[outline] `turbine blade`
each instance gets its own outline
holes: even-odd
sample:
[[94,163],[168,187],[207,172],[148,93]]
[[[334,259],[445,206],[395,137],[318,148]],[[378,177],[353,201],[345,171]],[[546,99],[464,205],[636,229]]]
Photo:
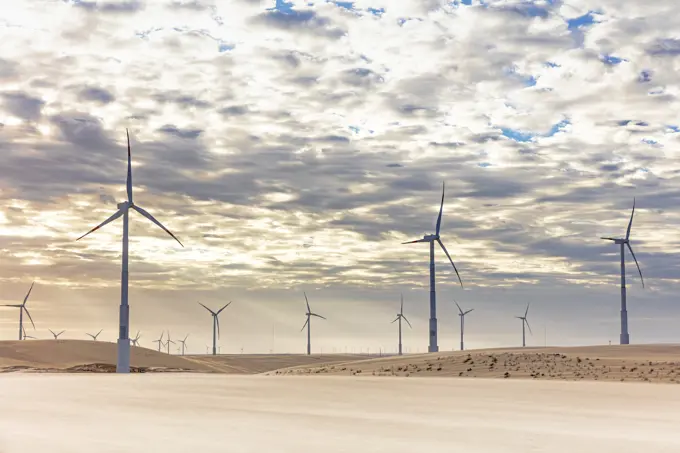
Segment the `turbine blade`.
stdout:
[[631,246],[629,242],[626,243],[628,247],[630,252],[633,257],[639,272],[640,278],[641,276],[641,282],[644,289],[644,282],[640,268],[635,255]]
[[28,291],[28,292],[23,301],[22,305],[25,305],[29,297],[31,292],[34,285],[34,281]]
[[475,310],[473,309],[475,308],[467,310],[464,314],[463,312],[463,315],[466,315]]
[[307,313],[310,313],[311,311],[309,304],[308,299],[306,295],[306,292],[303,292],[306,302],[307,309]]
[[533,334],[531,328],[528,322],[528,320],[524,319],[524,321],[526,324],[529,331],[532,336]]
[[203,304],[199,302],[198,301],[199,305],[203,306],[203,307],[207,310],[214,316],[217,314]]
[[126,127],[127,143],[128,162],[127,173],[127,179],[126,183],[128,200],[131,205],[133,205],[133,198],[132,181],[131,158],[131,152],[129,132]]
[[403,314],[403,294],[401,294],[401,303],[400,314],[404,315]]
[[463,287],[463,284],[457,269],[449,254],[442,241],[438,238],[437,237],[437,241],[443,250],[450,261],[455,271],[457,276],[458,276],[461,287]]
[[184,337],[186,338],[182,341],[185,342],[186,342],[187,339],[190,334],[188,334]]
[[444,183],[443,181],[442,192],[442,197],[441,202],[440,209],[436,225],[436,235],[439,236],[443,210],[444,196]]
[[220,330],[219,317],[216,315],[214,315],[215,320],[216,320],[217,330],[217,334],[218,340],[220,337]]
[[56,335],[59,336],[65,332],[65,330],[63,330]]
[[635,199],[634,197],[634,201],[630,219],[629,223],[627,228],[626,239],[629,239],[631,229],[632,225],[635,208]]
[[398,316],[390,323],[392,323],[396,322],[399,318],[399,316]]
[[55,331],[54,333],[51,329],[47,329],[54,335],[52,336],[56,336]]
[[183,247],[183,245],[175,235],[158,221],[152,215],[142,208],[136,205],[132,205],[131,207],[152,222],[162,229],[174,239]]
[[463,311],[456,301],[454,299],[454,302],[458,308],[460,313],[460,314],[464,314]]
[[17,308],[19,308],[23,307],[23,305],[19,304],[3,304],[2,306]]
[[423,238],[421,239],[405,242],[403,242],[402,245],[405,244],[417,243],[422,242],[429,242]]
[[76,241],[77,241],[83,238],[93,232],[99,229],[109,223],[117,219],[123,215],[125,211],[123,210],[125,209],[120,209],[115,213],[107,219],[97,226],[93,228],[89,231],[83,235],[76,239]]
[[216,315],[218,315],[226,308],[231,304],[231,301],[228,303],[219,310],[217,311]]
[[320,317],[318,318],[325,319],[326,321],[327,317],[326,319],[325,317],[314,313],[310,313],[311,316]]
[[104,329],[100,329],[100,330],[97,334],[96,336],[98,336],[103,330]]
[[410,323],[406,317],[404,316],[401,317],[406,321],[406,322],[409,326],[411,329],[412,327]]
[[309,317],[308,316],[300,331],[303,331],[304,329],[307,325],[309,321]]
[[608,240],[613,241],[617,240],[615,238],[607,237],[601,237],[600,239]]
[[527,305],[527,306],[524,317],[526,318],[526,316],[527,316],[530,304],[529,302]]
[[28,310],[25,306],[22,306],[21,310],[22,308],[25,311],[29,318],[33,326],[33,327],[35,331],[35,326],[29,311]]

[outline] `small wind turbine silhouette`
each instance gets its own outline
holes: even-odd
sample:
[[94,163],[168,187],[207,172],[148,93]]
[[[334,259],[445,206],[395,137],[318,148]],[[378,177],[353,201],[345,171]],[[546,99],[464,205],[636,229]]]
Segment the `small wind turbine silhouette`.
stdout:
[[470,309],[466,311],[463,311],[456,301],[454,301],[459,310],[460,324],[460,351],[464,350],[464,321],[465,315],[469,314],[470,312],[474,310],[475,309]]
[[407,244],[423,242],[429,243],[430,247],[430,309],[429,332],[429,341],[428,352],[438,352],[438,332],[436,312],[435,270],[435,242],[437,242],[445,253],[447,257],[452,265],[462,287],[463,287],[462,281],[455,265],[440,237],[440,230],[443,210],[444,198],[444,183],[443,183],[441,204],[439,214],[437,220],[435,234],[426,235],[421,239],[402,243]]
[[621,313],[620,311],[621,322],[620,345],[628,345],[630,341],[628,329],[628,320],[626,294],[625,269],[625,259],[624,255],[625,249],[624,247],[627,246],[634,260],[639,272],[641,279],[642,286],[644,289],[644,280],[638,263],[629,240],[633,219],[635,208],[635,197],[630,219],[627,229],[625,238],[602,237],[601,239],[609,240],[620,246],[621,285]]
[[131,154],[129,133],[126,128],[128,157],[127,178],[126,184],[127,192],[127,200],[117,205],[118,211],[103,222],[75,240],[77,241],[122,216],[123,220],[122,259],[121,290],[121,302],[119,314],[119,331],[116,373],[129,373],[130,367],[129,311],[128,296],[128,253],[129,219],[129,210],[133,209],[153,223],[162,229],[174,239],[183,247],[183,245],[176,236],[165,227],[148,212],[133,202],[133,193],[131,163]]
[[181,344],[181,354],[182,356],[185,355],[185,349],[186,341],[189,335],[188,333],[183,340],[178,340]]
[[311,322],[310,320],[311,316],[318,317],[325,320],[326,318],[320,315],[311,312],[308,300],[305,292],[303,292],[306,302],[307,309],[306,316],[306,321],[301,330],[302,331],[307,326],[307,355],[311,355]]
[[65,332],[65,330],[60,331],[62,332],[56,333],[50,329],[48,329],[52,334],[53,335],[55,340],[57,340],[59,336]]
[[132,346],[139,346],[139,340],[141,337],[140,332],[138,331],[135,338],[131,339]]
[[524,316],[516,316],[516,318],[522,320],[522,347],[526,347],[525,336],[525,324],[529,331],[532,336],[533,334],[527,319],[527,316],[529,308],[529,304],[528,302],[527,307]]
[[395,320],[392,321],[392,323],[399,321],[398,328],[399,326],[398,332],[399,336],[398,337],[399,340],[398,345],[398,355],[402,355],[402,318],[408,324],[411,329],[412,327],[410,323],[403,313],[403,293],[401,296],[401,301],[400,312],[396,316]]
[[102,329],[95,335],[89,333],[85,333],[89,336],[92,337],[94,341],[97,341],[97,336],[98,338],[99,334],[104,330]]
[[158,343],[158,352],[161,352],[161,347],[164,343],[163,340],[164,332],[162,332],[161,337],[158,339],[152,341]]
[[31,292],[34,285],[34,282],[33,282],[26,296],[21,304],[5,304],[2,306],[17,308],[19,308],[20,312],[19,323],[19,340],[23,339],[23,335],[24,330],[23,325],[23,315],[24,311],[25,311],[35,330],[35,326],[31,316],[27,308],[26,309],[26,304]]
[[220,330],[219,323],[219,319],[218,317],[221,312],[231,304],[231,301],[216,312],[213,311],[201,303],[197,302],[212,314],[213,320],[213,345],[212,347],[213,355],[217,355],[217,339],[219,336]]
[[36,339],[36,337],[30,336],[27,335],[25,330],[26,329],[22,327],[23,333],[23,340],[26,340],[27,338],[32,339]]
[[175,342],[171,340],[170,332],[168,330],[168,336],[165,344],[167,347],[167,354],[171,355],[170,350],[170,343],[175,344]]

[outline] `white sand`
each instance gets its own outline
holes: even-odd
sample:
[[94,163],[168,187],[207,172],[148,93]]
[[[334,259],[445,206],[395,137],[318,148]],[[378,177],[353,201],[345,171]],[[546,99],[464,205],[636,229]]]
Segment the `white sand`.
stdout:
[[185,374],[150,374],[119,376],[107,374],[16,374],[0,375],[0,453],[119,452],[231,452],[296,452],[461,452],[642,453],[676,453],[680,451],[680,386],[622,383],[460,379],[344,377],[286,377]]

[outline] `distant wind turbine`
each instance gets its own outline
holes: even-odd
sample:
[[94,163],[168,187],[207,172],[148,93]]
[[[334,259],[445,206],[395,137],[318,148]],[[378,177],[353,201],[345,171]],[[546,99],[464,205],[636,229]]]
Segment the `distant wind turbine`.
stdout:
[[181,344],[181,354],[182,356],[185,355],[185,349],[186,341],[189,335],[188,333],[183,340],[178,340]]
[[465,316],[475,309],[470,309],[466,311],[463,311],[456,301],[454,301],[459,310],[460,324],[460,351],[464,350],[464,322]]
[[26,296],[21,304],[8,304],[2,305],[8,307],[19,308],[20,312],[19,321],[19,340],[23,339],[22,335],[24,330],[23,325],[23,315],[24,311],[25,311],[35,330],[35,326],[31,316],[27,308],[26,309],[26,304],[31,292],[34,285],[34,282],[33,282]]
[[135,338],[134,338],[130,340],[133,346],[139,346],[139,340],[141,337],[140,332],[138,331]]
[[430,247],[430,309],[429,332],[429,343],[428,352],[439,352],[438,341],[436,309],[435,274],[435,242],[437,242],[445,253],[452,265],[462,287],[463,287],[462,281],[456,267],[440,237],[440,230],[443,210],[444,198],[444,184],[443,184],[441,205],[436,225],[436,230],[435,234],[426,235],[421,239],[406,242],[402,244],[407,244],[423,242],[429,243]]
[[97,336],[98,338],[99,334],[104,330],[102,329],[95,335],[89,333],[85,333],[89,336],[92,337],[94,341],[97,341]]
[[532,336],[533,334],[527,319],[527,316],[529,308],[529,304],[527,304],[527,307],[524,316],[516,316],[516,318],[522,320],[522,347],[526,347],[525,336],[525,324],[529,331]]
[[395,320],[392,321],[392,323],[398,321],[398,331],[399,335],[398,340],[399,338],[398,345],[398,355],[402,355],[402,318],[408,324],[411,329],[412,327],[410,323],[403,313],[403,295],[401,295],[401,301],[400,312],[396,316]]
[[165,344],[167,347],[167,354],[170,355],[170,344],[176,344],[175,342],[171,340],[170,332],[168,330],[168,336]]
[[213,355],[217,355],[217,339],[219,336],[220,330],[219,323],[219,319],[218,317],[221,312],[231,304],[231,301],[228,303],[216,312],[215,312],[199,302],[198,303],[210,312],[213,318],[213,340],[212,351]]
[[55,340],[57,340],[59,336],[65,332],[65,330],[60,331],[62,332],[56,333],[50,329],[48,329],[52,334],[53,335]]
[[301,330],[302,331],[307,326],[307,355],[311,355],[311,316],[318,317],[325,320],[326,318],[320,315],[311,312],[308,300],[305,292],[303,292],[306,302],[307,308],[306,317],[306,321]]
[[22,327],[23,333],[23,340],[26,340],[27,338],[32,339],[36,339],[36,337],[30,336],[27,335],[25,330],[26,329]]
[[161,348],[164,343],[163,340],[164,332],[162,332],[161,337],[158,339],[152,341],[158,343],[158,352],[161,352]]
[[642,286],[644,289],[644,280],[638,263],[629,240],[633,219],[635,208],[635,197],[630,219],[627,229],[625,238],[602,237],[601,239],[609,240],[620,246],[621,285],[621,305],[620,320],[621,324],[620,343],[622,345],[627,345],[630,341],[628,329],[628,320],[626,294],[625,269],[624,247],[627,246],[633,258],[638,269],[641,280]]
[[131,155],[129,133],[126,128],[128,157],[127,178],[126,184],[127,190],[127,200],[117,205],[118,211],[103,222],[76,240],[79,240],[122,216],[123,220],[122,259],[121,290],[121,302],[119,316],[119,333],[117,353],[117,362],[116,373],[129,373],[130,367],[129,311],[128,296],[128,254],[129,210],[133,209],[166,232],[183,247],[183,245],[175,235],[166,228],[148,212],[142,208],[133,203],[133,199]]

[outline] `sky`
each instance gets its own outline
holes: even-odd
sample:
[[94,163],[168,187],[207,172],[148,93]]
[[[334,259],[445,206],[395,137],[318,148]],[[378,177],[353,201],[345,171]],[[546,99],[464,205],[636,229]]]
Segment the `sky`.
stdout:
[[[563,0],[285,1],[245,0],[144,1],[18,0],[2,6],[0,60],[0,303],[19,303],[35,280],[28,306],[37,328],[28,334],[48,339],[50,330],[67,330],[61,338],[87,339],[85,332],[103,331],[99,340],[116,341],[118,330],[122,221],[117,221],[79,241],[74,240],[115,212],[125,195],[125,128],[130,129],[135,200],[178,236],[184,247],[135,212],[130,219],[130,332],[141,331],[143,347],[169,329],[173,339],[189,334],[188,352],[203,353],[211,338],[211,316],[197,302],[216,309],[232,300],[220,317],[222,353],[304,352],[305,291],[313,310],[329,319],[312,321],[313,351],[395,351],[397,335],[395,317],[403,293],[405,314],[414,327],[403,332],[406,351],[425,352],[428,340],[429,294],[429,253],[427,244],[400,244],[434,232],[443,181],[447,189],[441,235],[464,281],[462,289],[443,252],[436,251],[439,347],[447,351],[458,346],[459,320],[454,300],[473,313],[466,317],[466,345],[471,348],[521,345],[521,315],[530,302],[528,345],[617,344],[619,332],[619,249],[599,236],[624,236],[634,197],[637,205],[630,239],[646,281],[643,289],[630,254],[626,254],[630,343],[678,342],[680,271],[680,176],[677,147],[680,134],[680,18],[675,1],[639,2]],[[0,339],[15,339],[18,328],[18,309],[0,307]]]

